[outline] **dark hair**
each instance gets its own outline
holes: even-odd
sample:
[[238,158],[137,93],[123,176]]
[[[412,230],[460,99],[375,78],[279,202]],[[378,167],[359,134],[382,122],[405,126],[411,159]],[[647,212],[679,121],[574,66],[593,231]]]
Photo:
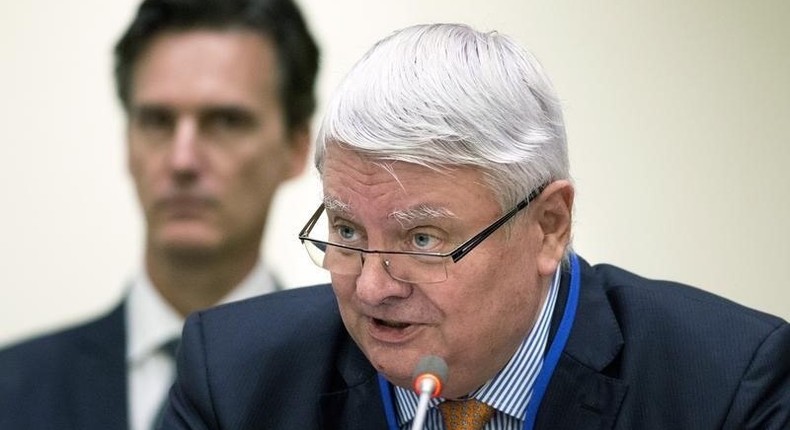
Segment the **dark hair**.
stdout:
[[251,30],[272,41],[275,47],[280,75],[280,97],[285,113],[286,124],[290,130],[308,123],[316,105],[314,90],[318,64],[318,49],[297,6],[290,0],[145,0],[139,7],[134,19],[115,47],[115,76],[117,93],[124,108],[128,111],[130,102],[134,67],[141,54],[159,34],[169,31],[185,31],[197,29],[236,29]]

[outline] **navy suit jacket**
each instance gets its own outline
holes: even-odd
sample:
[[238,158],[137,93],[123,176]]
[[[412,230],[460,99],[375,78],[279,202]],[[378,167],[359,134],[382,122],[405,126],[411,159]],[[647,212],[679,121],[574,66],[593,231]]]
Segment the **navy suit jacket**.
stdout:
[[[609,265],[590,266],[582,260],[579,304],[572,331],[538,410],[536,429],[790,429],[790,325],[785,321],[690,287],[668,282],[648,280]],[[219,307],[192,315],[186,324],[178,360],[178,373],[162,429],[387,429],[375,370],[348,335],[342,323],[330,285],[291,290]],[[568,273],[564,273],[553,326],[555,331],[568,291]]]
[[7,430],[70,430],[128,430],[127,393],[126,342],[124,308],[122,303],[105,316],[82,325],[21,343],[0,351],[0,429]]

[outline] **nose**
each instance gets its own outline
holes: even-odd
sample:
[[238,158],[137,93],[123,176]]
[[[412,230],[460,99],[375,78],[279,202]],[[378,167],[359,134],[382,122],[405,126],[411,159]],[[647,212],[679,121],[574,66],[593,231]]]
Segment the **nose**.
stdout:
[[356,281],[356,293],[359,299],[364,303],[371,306],[379,305],[396,300],[406,298],[410,296],[413,288],[411,285],[397,280],[391,277],[387,270],[389,263],[386,254],[361,254],[362,262],[361,272]]
[[175,131],[171,148],[170,161],[171,167],[175,176],[182,179],[191,179],[195,174],[200,164],[200,160],[198,144],[199,132],[197,123],[193,118],[185,117],[178,120]]

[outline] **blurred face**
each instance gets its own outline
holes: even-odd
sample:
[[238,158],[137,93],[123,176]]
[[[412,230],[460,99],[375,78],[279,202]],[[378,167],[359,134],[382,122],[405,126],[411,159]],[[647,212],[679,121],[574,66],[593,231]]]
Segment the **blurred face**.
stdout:
[[[542,232],[532,218],[531,207],[514,219],[509,228],[501,229],[488,238],[457,263],[447,263],[448,280],[424,285],[400,282],[389,276],[378,255],[367,254],[361,275],[355,276],[331,275],[344,324],[373,365],[392,382],[403,387],[411,387],[412,372],[420,357],[431,354],[443,357],[449,365],[449,375],[443,396],[458,397],[478,388],[506,364],[532,326],[548,285],[550,273],[542,274],[536,259],[542,251]],[[470,168],[459,168],[446,175],[414,164],[394,163],[389,165],[391,172],[353,152],[331,145],[328,150],[323,177],[325,198],[337,200],[344,204],[326,208],[330,229],[337,228],[345,237],[357,237],[362,248],[387,250],[402,249],[402,243],[417,243],[429,252],[447,252],[476,234],[503,214],[491,191],[484,186],[480,172]],[[420,214],[407,222],[392,216],[397,210]]]
[[306,129],[288,133],[278,91],[278,75],[276,53],[270,41],[248,31],[193,30],[184,32],[165,33],[157,37],[140,57],[135,67],[128,125],[129,166],[147,222],[147,246],[151,249],[188,255],[209,254],[235,248],[252,250],[257,253],[273,193],[282,181],[299,173],[304,166],[309,137]]

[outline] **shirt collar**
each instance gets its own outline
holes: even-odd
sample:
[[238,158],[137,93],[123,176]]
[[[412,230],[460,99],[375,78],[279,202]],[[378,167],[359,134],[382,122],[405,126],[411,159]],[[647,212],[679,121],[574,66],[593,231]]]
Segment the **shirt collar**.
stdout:
[[[142,270],[133,280],[128,294],[126,314],[127,330],[127,363],[134,364],[145,359],[153,354],[165,343],[180,336],[184,319],[157,291],[153,285],[146,271]],[[216,304],[222,304],[240,300],[275,291],[278,287],[269,271],[265,269],[264,264],[258,263],[243,281]]]
[[[514,355],[497,375],[469,396],[492,406],[498,411],[520,420],[524,419],[524,412],[531,396],[534,383],[541,368],[546,347],[551,319],[556,303],[559,287],[561,270],[558,266],[548,292],[535,323],[527,336],[522,342]],[[414,391],[395,386],[395,398],[399,423],[400,427],[414,419],[419,398]],[[429,404],[429,408],[433,408],[446,399],[442,398],[432,398]]]

